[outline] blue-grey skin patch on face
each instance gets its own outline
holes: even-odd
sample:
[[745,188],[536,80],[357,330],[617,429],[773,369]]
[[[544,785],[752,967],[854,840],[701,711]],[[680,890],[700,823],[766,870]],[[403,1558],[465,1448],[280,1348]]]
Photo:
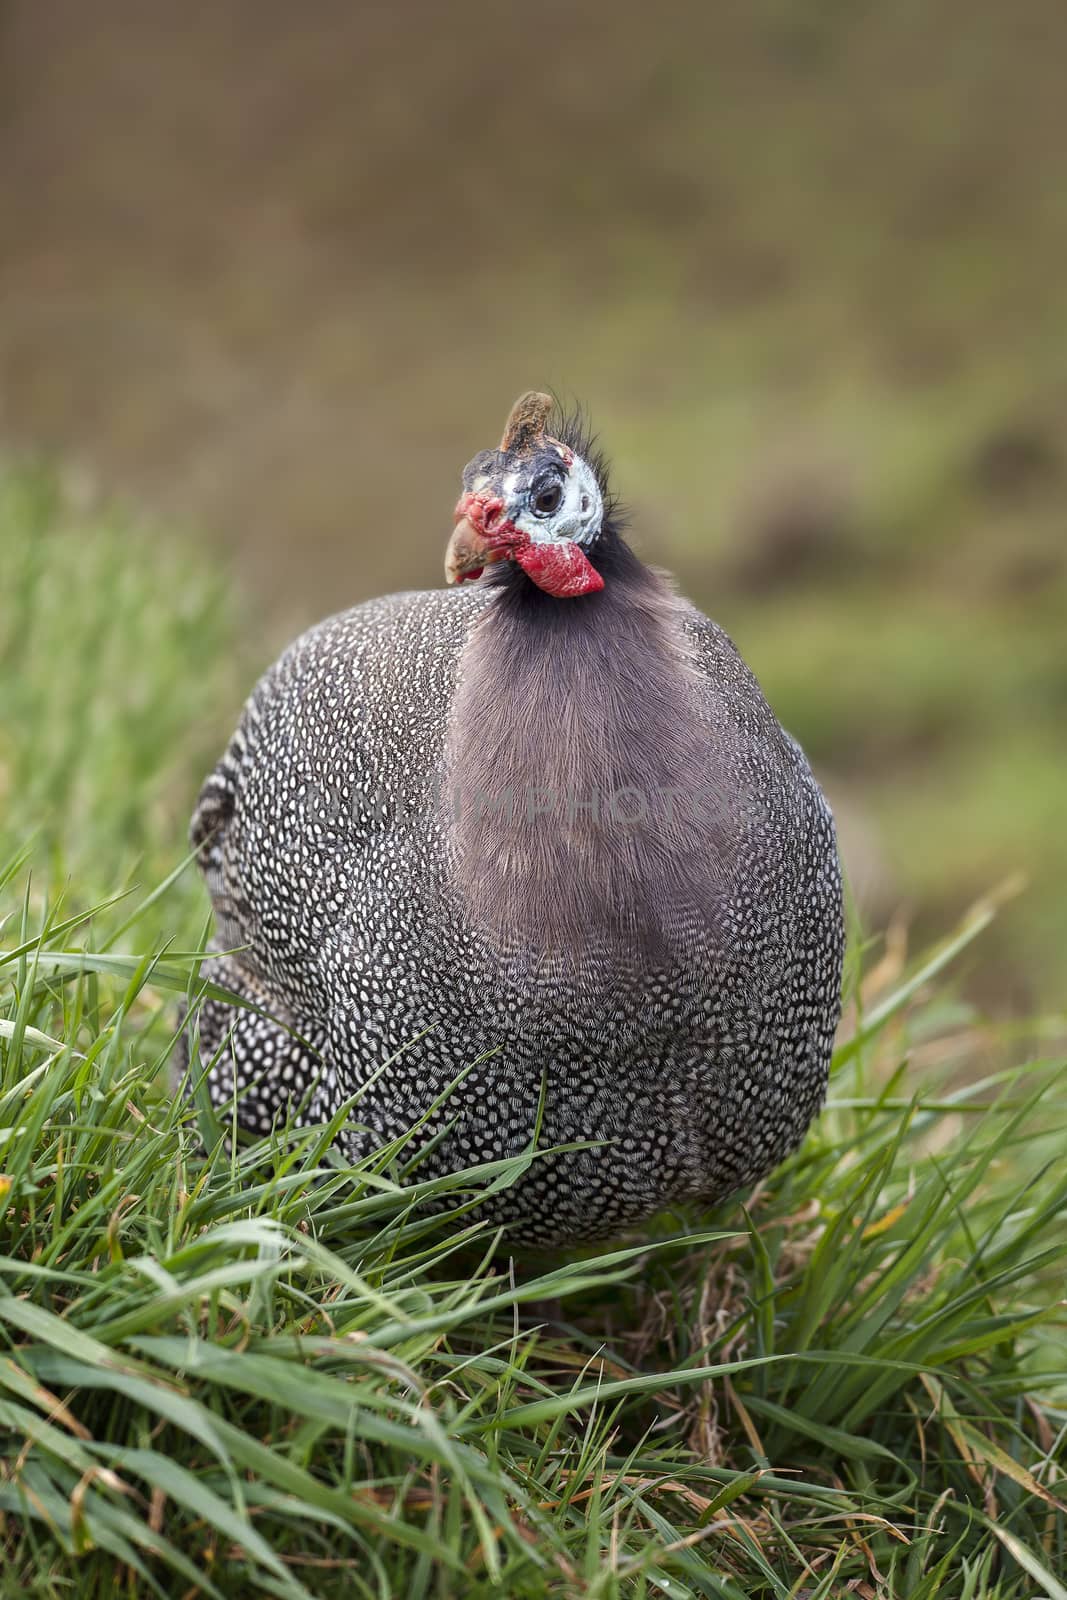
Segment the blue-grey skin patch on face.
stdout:
[[463,474],[464,489],[472,493],[497,495],[503,500],[508,520],[537,544],[568,540],[588,546],[600,532],[604,513],[603,496],[593,471],[583,459],[556,441],[548,441],[534,453],[519,456],[498,451],[483,451],[469,463]]

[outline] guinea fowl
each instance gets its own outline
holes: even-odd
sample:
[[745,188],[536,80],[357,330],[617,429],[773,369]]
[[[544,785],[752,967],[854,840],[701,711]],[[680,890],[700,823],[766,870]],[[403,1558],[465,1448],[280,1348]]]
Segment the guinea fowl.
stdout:
[[204,974],[254,1004],[255,1010],[208,999],[199,1010],[199,1046],[214,1103],[235,1102],[237,1123],[260,1135],[284,1117],[309,1125],[344,1111],[337,1143],[351,1161],[415,1128],[420,1178],[538,1149],[518,1181],[485,1201],[490,1216],[540,1243],[607,1235],[677,1201],[718,1199],[765,1174],[798,1144],[822,1101],[839,1006],[843,937],[841,887],[832,817],[799,746],[782,730],[729,639],[625,543],[602,456],[545,395],[527,394],[515,403],[499,449],[479,453],[466,468],[445,567],[452,589],[391,595],[331,617],[295,642],[255,688],[229,747],[200,794],[191,833],[216,911],[218,940]]

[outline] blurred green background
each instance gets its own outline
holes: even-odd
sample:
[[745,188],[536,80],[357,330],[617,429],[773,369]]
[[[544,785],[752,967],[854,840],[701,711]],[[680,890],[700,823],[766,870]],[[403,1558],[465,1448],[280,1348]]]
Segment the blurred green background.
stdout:
[[[221,744],[254,673],[295,629],[319,615],[393,586],[437,584],[461,465],[495,438],[516,391],[545,386],[586,403],[612,457],[639,544],[731,631],[784,722],[802,739],[839,812],[846,861],[868,927],[903,919],[925,936],[1015,872],[1029,876],[971,969],[971,993],[995,1010],[1064,1003],[1065,875],[1067,356],[1067,9],[1061,0],[667,4],[317,4],[0,0],[0,451],[54,462],[79,497],[117,496],[146,513],[144,539],[195,539],[219,552],[244,605],[247,653],[230,692],[210,699],[196,743]],[[197,672],[197,642],[171,630],[184,653],[167,671]],[[160,620],[175,606],[175,592],[154,596]]]

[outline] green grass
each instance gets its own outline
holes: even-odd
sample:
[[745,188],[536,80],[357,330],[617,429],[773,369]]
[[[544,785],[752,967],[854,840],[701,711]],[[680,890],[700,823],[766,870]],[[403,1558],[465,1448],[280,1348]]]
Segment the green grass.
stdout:
[[235,1148],[202,1097],[175,1102],[165,1090],[180,997],[195,999],[206,904],[181,859],[181,817],[237,703],[233,633],[219,585],[111,517],[99,525],[68,518],[39,479],[8,484],[5,536],[21,610],[6,615],[0,657],[6,809],[0,824],[0,1467],[4,1595],[406,1596],[893,1597],[984,1600],[1067,1595],[1067,1351],[1060,1300],[1067,1235],[1067,1064],[992,1030],[952,997],[951,964],[989,919],[981,910],[921,965],[902,965],[892,941],[854,954],[829,1106],[800,1153],[754,1194],[711,1215],[672,1216],[609,1247],[562,1256],[517,1252],[479,1220],[479,1184],[510,1182],[523,1161],[404,1187],[405,1141],[350,1170],[334,1163],[327,1128]]
[[[0,839],[35,842],[35,882],[42,891],[64,888],[83,903],[109,895],[131,874],[152,880],[166,875],[178,858],[197,781],[214,761],[241,698],[243,664],[235,647],[232,608],[220,573],[170,545],[157,529],[139,525],[109,509],[79,510],[45,469],[0,470],[0,549],[3,559],[3,594],[0,609]],[[183,902],[186,932],[195,898],[190,880]]]

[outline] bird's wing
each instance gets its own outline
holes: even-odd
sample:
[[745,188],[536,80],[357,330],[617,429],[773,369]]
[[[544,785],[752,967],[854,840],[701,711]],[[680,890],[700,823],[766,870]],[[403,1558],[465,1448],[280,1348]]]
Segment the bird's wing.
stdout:
[[222,757],[202,785],[190,822],[189,839],[214,907],[218,923],[218,938],[223,948],[232,948],[243,943],[247,935],[247,918],[240,894],[227,870],[227,836],[234,817],[240,776],[247,754],[250,733],[256,719],[255,695],[246,706],[239,724]]

